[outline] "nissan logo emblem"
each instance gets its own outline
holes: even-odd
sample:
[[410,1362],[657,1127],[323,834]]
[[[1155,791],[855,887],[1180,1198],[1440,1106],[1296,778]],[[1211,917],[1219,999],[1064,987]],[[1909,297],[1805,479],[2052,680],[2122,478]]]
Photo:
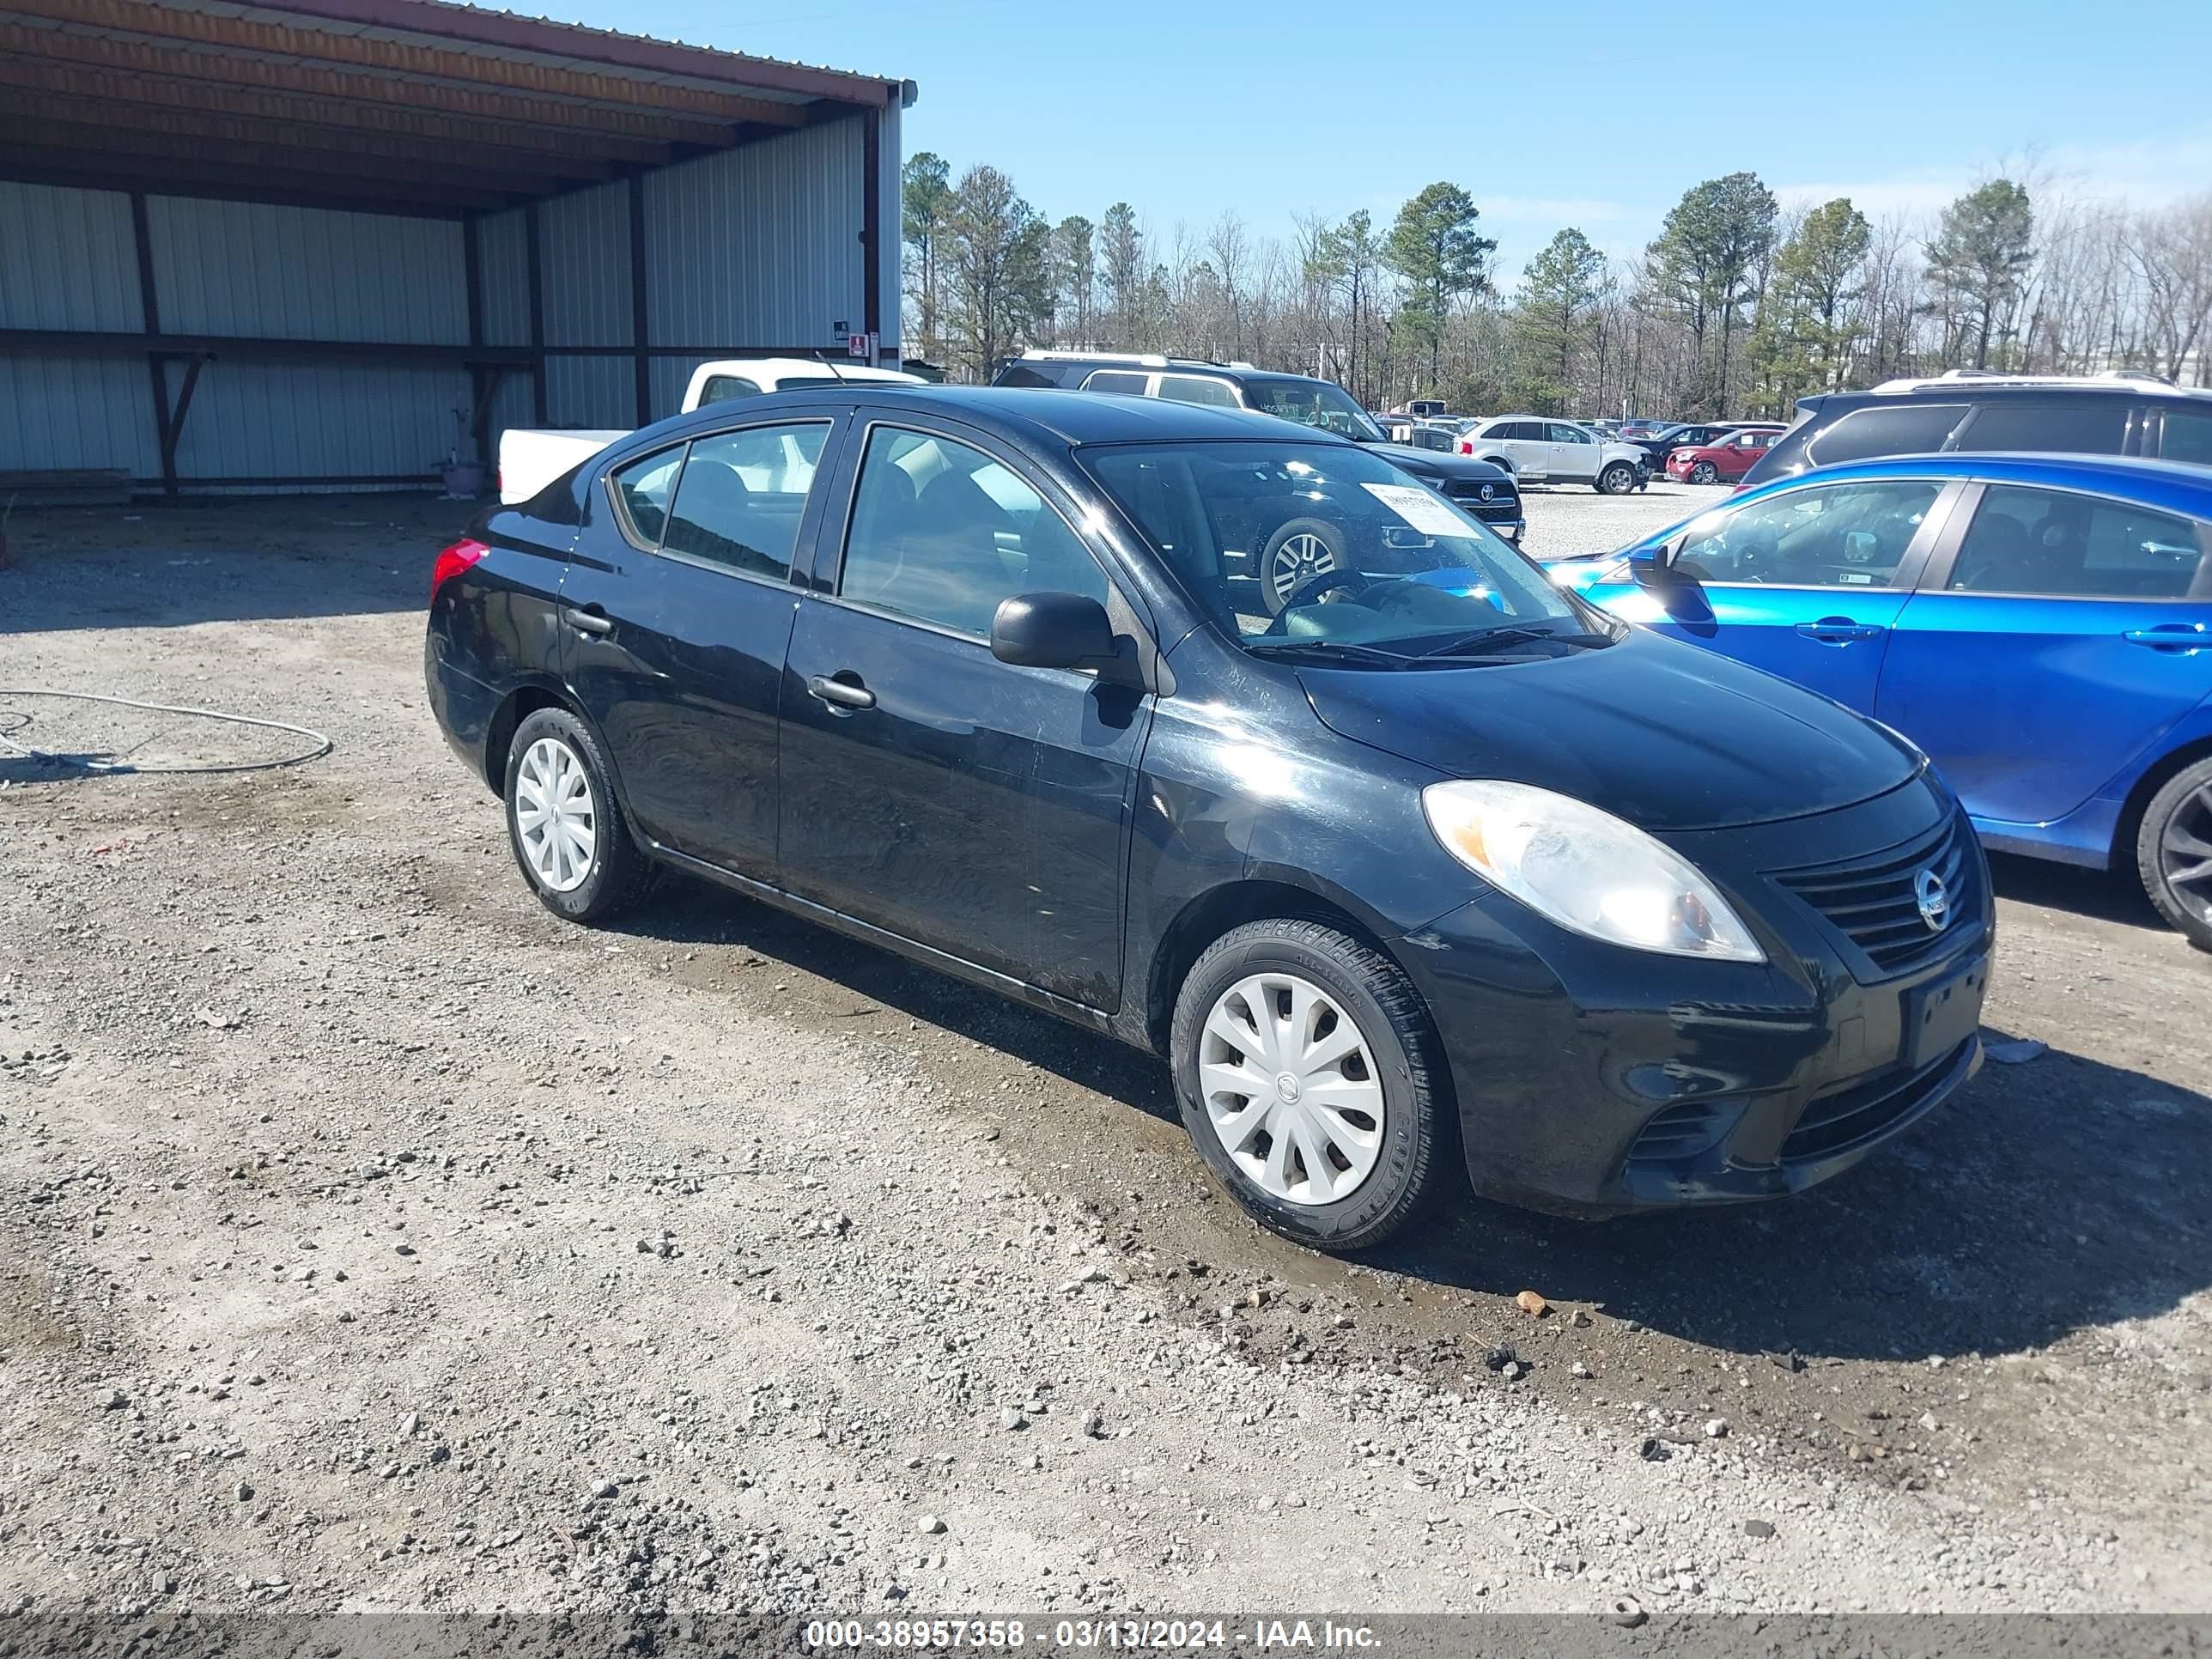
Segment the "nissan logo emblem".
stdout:
[[1941,932],[1948,921],[1948,898],[1944,882],[1931,870],[1922,870],[1915,878],[1914,888],[1918,914],[1930,932]]

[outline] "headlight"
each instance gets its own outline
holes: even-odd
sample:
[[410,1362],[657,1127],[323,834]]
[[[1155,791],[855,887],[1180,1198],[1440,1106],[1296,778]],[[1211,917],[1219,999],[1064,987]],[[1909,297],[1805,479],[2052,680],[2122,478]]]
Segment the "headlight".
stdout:
[[1435,783],[1423,791],[1423,805],[1432,830],[1446,849],[1480,876],[1558,924],[1587,936],[1637,949],[1680,956],[1757,963],[1765,955],[1717,890],[1687,861],[1645,832],[1584,802],[1532,786],[1494,780]]

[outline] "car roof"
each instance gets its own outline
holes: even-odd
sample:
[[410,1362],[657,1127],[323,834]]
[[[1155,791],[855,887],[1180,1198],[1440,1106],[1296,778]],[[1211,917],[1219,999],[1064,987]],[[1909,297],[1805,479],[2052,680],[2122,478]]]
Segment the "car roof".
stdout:
[[1757,487],[1746,496],[1811,483],[1889,478],[1951,479],[1966,478],[2122,495],[2143,503],[2201,518],[2212,518],[2212,468],[2178,461],[2059,453],[1948,452],[1943,453],[1881,458],[1816,468]]
[[2199,403],[2212,398],[2212,388],[2185,386],[2154,379],[2087,377],[2006,378],[1970,376],[1885,382],[1881,386],[1818,395],[1798,400],[1801,408],[1811,405],[1825,410],[1881,404],[1917,398],[1942,403],[2021,399],[2039,402],[2079,398],[2123,398],[2139,401]]
[[898,413],[933,414],[1014,441],[1033,440],[1042,433],[1072,447],[1091,444],[1235,440],[1341,443],[1349,441],[1255,411],[1128,394],[1088,392],[1054,387],[946,386],[881,388],[855,384],[848,393],[829,386],[744,400],[741,405],[714,404],[681,420],[727,415],[739,406],[750,415],[781,403],[818,408],[827,402]]

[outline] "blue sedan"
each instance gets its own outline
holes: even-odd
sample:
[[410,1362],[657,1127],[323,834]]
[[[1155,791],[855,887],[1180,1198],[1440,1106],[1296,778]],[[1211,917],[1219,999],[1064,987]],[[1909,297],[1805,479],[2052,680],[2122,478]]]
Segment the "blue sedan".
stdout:
[[2146,460],[2047,455],[1937,454],[1831,467],[1761,487],[1607,559],[1554,563],[1553,577],[1620,615],[1806,685],[1907,734],[1934,758],[1992,848],[2094,867],[2136,871],[2160,913],[2202,948],[2212,949],[2212,469]]

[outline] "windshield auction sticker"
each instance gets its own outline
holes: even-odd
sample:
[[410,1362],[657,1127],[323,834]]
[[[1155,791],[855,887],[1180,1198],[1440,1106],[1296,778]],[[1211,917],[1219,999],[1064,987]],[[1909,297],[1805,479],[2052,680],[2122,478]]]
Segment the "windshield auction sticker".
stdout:
[[1363,483],[1363,488],[1413,528],[1430,537],[1466,538],[1470,533],[1468,524],[1449,506],[1426,489],[1417,486]]

